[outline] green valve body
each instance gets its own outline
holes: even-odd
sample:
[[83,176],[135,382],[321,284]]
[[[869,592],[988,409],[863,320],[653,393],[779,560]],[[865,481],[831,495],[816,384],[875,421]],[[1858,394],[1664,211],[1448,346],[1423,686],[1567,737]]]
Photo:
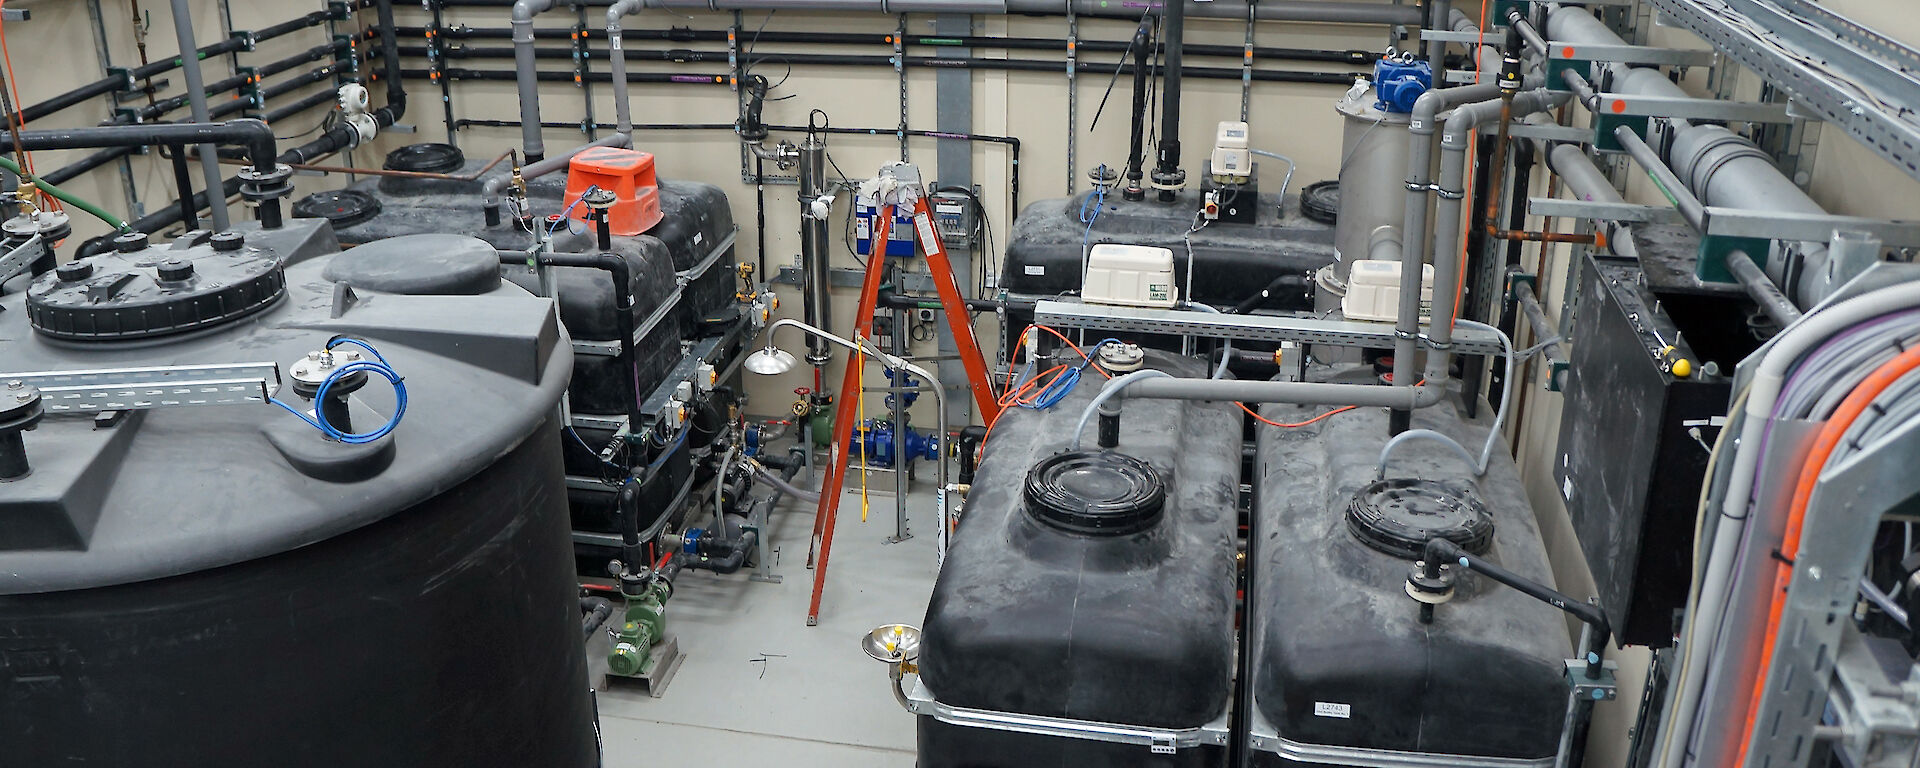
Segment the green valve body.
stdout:
[[614,640],[614,646],[609,658],[609,671],[613,674],[626,677],[638,677],[650,672],[650,648],[665,637],[665,604],[670,594],[670,588],[665,581],[656,580],[644,588],[641,593],[627,598],[624,620]]

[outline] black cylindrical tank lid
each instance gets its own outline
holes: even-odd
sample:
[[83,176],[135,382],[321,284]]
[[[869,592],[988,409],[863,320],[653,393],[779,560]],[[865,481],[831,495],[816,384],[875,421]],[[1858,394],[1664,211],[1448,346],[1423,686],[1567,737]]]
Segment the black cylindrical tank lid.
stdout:
[[1024,492],[1028,512],[1043,523],[1062,530],[1083,534],[1120,535],[1138,532],[1154,525],[1163,515],[1167,489],[1159,473],[1145,461],[1117,452],[1084,450],[1064,452],[1042,460],[1027,473]]
[[147,338],[201,329],[245,317],[268,307],[285,293],[285,280],[279,259],[269,252],[254,247],[220,252],[205,244],[182,248],[177,246],[98,254],[85,260],[86,270],[69,268],[42,275],[28,288],[26,302],[29,322],[36,331],[48,337],[80,341],[112,341]]
[[1454,489],[1435,481],[1411,478],[1391,478],[1374,482],[1358,491],[1349,504],[1346,516],[1348,528],[1355,537],[1373,549],[1405,559],[1418,559],[1426,543],[1433,538],[1446,538],[1472,554],[1484,554],[1491,545],[1494,532],[1493,518],[1485,505],[1471,492]]
[[1301,194],[1301,210],[1309,219],[1326,224],[1335,224],[1340,202],[1340,188],[1337,180],[1327,180],[1308,185]]
[[316,192],[292,204],[292,213],[295,218],[324,218],[337,227],[349,227],[366,221],[381,213],[382,205],[375,196],[359,190],[346,189]]
[[383,167],[387,170],[432,173],[448,173],[460,169],[465,163],[464,153],[453,145],[442,143],[415,143],[395,149],[386,156]]

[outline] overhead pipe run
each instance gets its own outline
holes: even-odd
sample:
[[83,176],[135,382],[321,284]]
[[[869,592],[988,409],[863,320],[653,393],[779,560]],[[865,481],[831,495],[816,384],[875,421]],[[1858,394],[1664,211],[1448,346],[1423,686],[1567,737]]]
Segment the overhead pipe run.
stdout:
[[[958,48],[1065,51],[1070,43],[1066,38],[1011,37],[988,35],[941,36],[908,34],[902,42],[907,47]],[[893,33],[834,33],[761,30],[755,34],[758,45],[783,44],[846,46],[893,46]],[[1257,46],[1252,49],[1253,60],[1326,62],[1370,66],[1379,53],[1362,49],[1309,49]],[[625,40],[653,40],[675,43],[726,43],[730,30],[698,30],[686,27],[624,30]],[[447,40],[511,40],[512,29],[463,26],[433,30],[423,27],[401,26],[397,31],[403,37],[437,36]],[[1126,40],[1075,39],[1071,46],[1079,52],[1128,53],[1145,50],[1149,60],[1165,46],[1156,45],[1143,49]],[[1243,46],[1188,44],[1186,55],[1244,59],[1247,49]],[[534,29],[535,41],[572,42],[570,29],[551,27]],[[1143,20],[1150,25],[1155,20],[1150,16]]]
[[[90,148],[196,144],[206,146],[230,143],[245,147],[250,165],[238,175],[239,191],[249,199],[257,202],[261,224],[266,229],[278,229],[283,223],[279,200],[291,192],[291,168],[277,160],[274,131],[264,122],[252,118],[220,123],[178,123],[39,130],[0,135],[0,152],[18,149],[29,151]],[[217,152],[207,152],[202,155],[202,163],[211,162],[218,168]],[[212,188],[221,189],[226,183],[216,176]]]
[[391,0],[374,0],[383,57],[383,76],[386,82],[386,105],[357,120],[351,118],[343,120],[314,140],[288,151],[285,162],[296,164],[306,164],[337,151],[353,148],[373,138],[379,130],[393,126],[404,116],[407,106],[407,97],[402,80],[402,71],[395,32],[395,22]]
[[[1695,125],[1679,117],[1654,120],[1670,135],[1668,141],[1647,143],[1664,154],[1664,166],[1703,206],[1737,208],[1751,211],[1828,215],[1826,211],[1773,164],[1773,159],[1753,143],[1718,125]],[[1811,306],[1823,300],[1833,287],[1825,280],[1790,280],[1795,275],[1825,275],[1830,257],[1826,243],[1804,242],[1791,246],[1804,263],[1804,269],[1792,270],[1789,248],[1777,242],[1766,258],[1765,272],[1777,284],[1788,285],[1787,293],[1800,306]],[[1545,31],[1552,40],[1576,43],[1624,45],[1624,41],[1590,13],[1580,7],[1568,6],[1549,12]],[[1656,68],[1610,64],[1611,92],[1671,98],[1693,98]]]
[[[778,10],[805,11],[872,12],[887,14],[930,13],[988,15],[1012,14],[1046,16],[1071,13],[1077,16],[1136,19],[1144,12],[1159,13],[1165,10],[1165,2],[1115,3],[1104,0],[846,0],[645,0],[645,7],[683,10],[734,11]],[[1342,24],[1421,25],[1423,12],[1419,6],[1372,2],[1335,2],[1327,0],[1263,0],[1253,4],[1253,18],[1262,21],[1285,21]],[[1249,18],[1247,0],[1186,0],[1185,11],[1189,16],[1241,20]],[[430,0],[442,7],[515,7],[526,0]],[[592,7],[609,6],[613,0],[583,0],[577,4]]]

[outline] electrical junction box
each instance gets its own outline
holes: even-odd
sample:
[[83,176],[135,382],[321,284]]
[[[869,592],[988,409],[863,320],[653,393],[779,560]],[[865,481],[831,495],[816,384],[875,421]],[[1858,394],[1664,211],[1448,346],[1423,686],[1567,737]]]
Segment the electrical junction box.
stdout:
[[1218,124],[1214,147],[1209,164],[1209,174],[1230,184],[1250,176],[1252,172],[1252,155],[1249,147],[1248,124],[1244,122],[1223,121]]
[[[1398,319],[1402,266],[1400,262],[1387,260],[1359,260],[1352,263],[1347,294],[1343,299],[1342,312],[1348,320],[1393,322]],[[1424,321],[1431,313],[1433,273],[1432,265],[1423,264],[1420,303],[1420,316]]]
[[1178,303],[1178,292],[1175,282],[1173,251],[1167,248],[1101,243],[1093,246],[1089,254],[1082,298],[1089,303],[1158,307],[1170,307]]
[[[915,233],[911,209],[897,209],[888,236],[886,255],[890,257],[913,257],[917,252]],[[873,197],[856,196],[854,209],[855,251],[864,257],[872,254],[872,236],[879,205]]]

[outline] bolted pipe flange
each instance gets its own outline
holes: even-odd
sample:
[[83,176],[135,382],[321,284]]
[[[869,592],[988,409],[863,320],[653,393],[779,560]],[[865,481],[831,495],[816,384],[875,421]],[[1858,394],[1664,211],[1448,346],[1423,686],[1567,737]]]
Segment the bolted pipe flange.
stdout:
[[291,180],[294,171],[288,164],[278,163],[271,169],[262,172],[252,165],[242,167],[237,176],[241,180],[240,193],[243,198],[251,202],[259,202],[287,197],[293,192]]
[[37,425],[43,417],[42,396],[39,390],[19,380],[9,380],[0,386],[0,482],[9,482],[22,479],[30,474],[31,468],[20,433]]
[[[321,350],[310,352],[290,367],[289,378],[292,382],[294,391],[303,398],[312,399],[316,396],[321,385],[338,369],[364,359],[359,352],[350,350]],[[340,378],[328,391],[329,397],[342,398],[362,387],[367,381],[367,373],[363,370],[354,372]]]

